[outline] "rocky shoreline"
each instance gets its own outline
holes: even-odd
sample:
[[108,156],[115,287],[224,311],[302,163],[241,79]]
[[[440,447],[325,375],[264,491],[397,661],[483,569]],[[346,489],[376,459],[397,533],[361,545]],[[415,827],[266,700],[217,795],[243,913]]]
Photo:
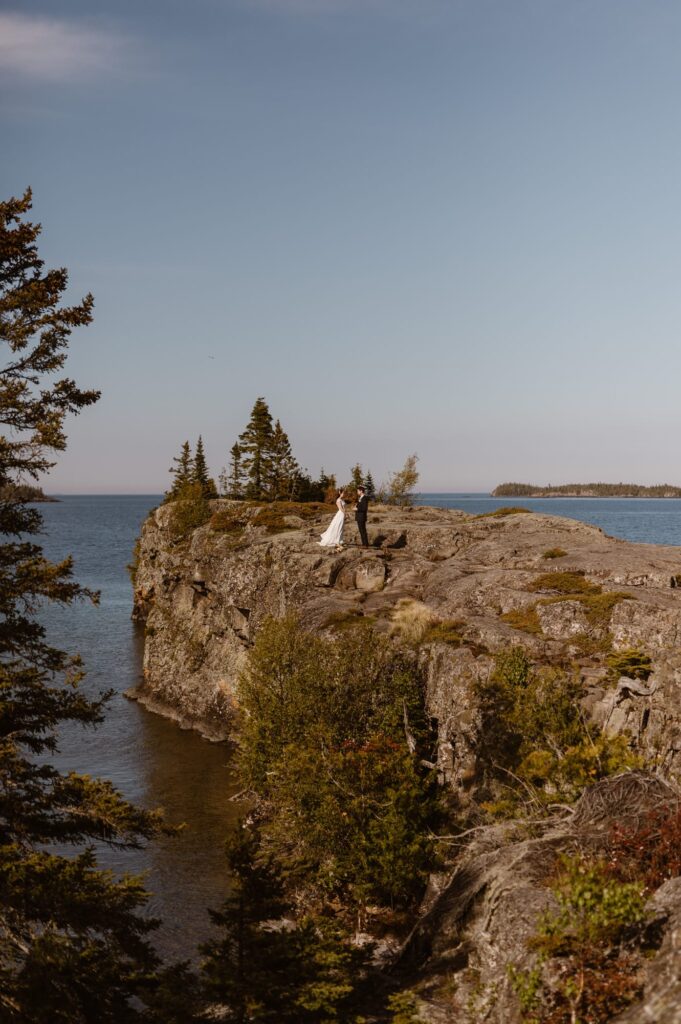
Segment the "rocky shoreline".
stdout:
[[[477,683],[489,677],[497,653],[520,643],[536,665],[567,664],[580,675],[583,713],[609,734],[626,736],[647,770],[603,780],[576,803],[528,831],[522,820],[475,829],[468,846],[455,845],[440,876],[434,877],[410,936],[391,952],[393,968],[417,981],[423,1020],[513,1024],[523,1019],[508,972],[509,964],[533,966],[527,943],[552,898],[540,878],[547,851],[568,848],[581,836],[600,835],[634,808],[640,819],[647,806],[677,802],[681,767],[681,548],[627,543],[577,521],[510,509],[474,517],[455,510],[373,507],[369,520],[370,550],[350,545],[338,553],[322,550],[316,544],[330,513],[275,515],[253,506],[221,500],[212,503],[212,519],[180,540],[171,535],[172,506],[160,506],[143,525],[136,568],[134,616],[145,628],[144,678],[132,697],[209,738],[234,740],[238,722],[238,678],[262,619],[295,610],[307,629],[329,632],[363,621],[390,634],[400,608],[427,618],[431,628],[419,648],[426,675],[426,707],[437,736],[437,775],[459,811],[474,802],[481,777],[484,741]],[[681,1021],[677,988],[667,980],[681,969],[681,951],[675,938],[681,917],[681,884],[674,878],[651,897],[650,910],[665,938],[646,964],[643,997],[620,1023],[642,1020]],[[644,675],[613,670],[634,653],[649,666]],[[354,540],[354,524],[349,523],[346,540]]]

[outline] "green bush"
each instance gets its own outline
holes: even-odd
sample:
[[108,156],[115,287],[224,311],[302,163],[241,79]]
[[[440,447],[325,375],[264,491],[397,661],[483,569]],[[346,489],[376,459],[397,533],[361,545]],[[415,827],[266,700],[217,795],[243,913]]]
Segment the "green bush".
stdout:
[[266,803],[266,823],[262,830],[264,846],[281,866],[291,883],[312,885],[361,906],[369,899],[395,907],[406,906],[418,897],[433,857],[427,826],[437,810],[433,776],[420,766],[420,753],[410,753],[405,735],[405,713],[411,734],[423,754],[428,735],[423,702],[423,685],[415,655],[400,651],[391,641],[366,627],[323,637],[304,631],[294,616],[263,623],[240,683],[240,703],[244,713],[239,764],[244,780]]
[[496,776],[503,799],[491,802],[488,807],[498,813],[515,813],[528,794],[540,805],[559,800],[565,802],[575,800],[586,784],[625,769],[638,766],[640,760],[631,752],[627,739],[622,736],[609,737],[588,721],[580,705],[582,690],[579,676],[554,668],[533,669],[525,651],[518,646],[497,656],[494,670],[489,677],[477,684],[483,716],[483,749],[492,776]]
[[546,560],[551,560],[561,558],[567,555],[567,552],[563,549],[559,547],[555,547],[547,550],[543,553],[542,557]]
[[[550,885],[558,907],[542,916],[529,946],[540,953],[534,968],[522,970],[511,964],[508,973],[522,1010],[522,1021],[528,1024],[573,1024],[577,1021],[587,1024],[607,1024],[641,995],[642,987],[639,971],[642,963],[641,953],[633,948],[635,938],[641,945],[646,917],[643,884],[614,880],[604,862],[578,855],[561,857],[558,873]],[[543,965],[552,960],[552,969],[544,972]]]

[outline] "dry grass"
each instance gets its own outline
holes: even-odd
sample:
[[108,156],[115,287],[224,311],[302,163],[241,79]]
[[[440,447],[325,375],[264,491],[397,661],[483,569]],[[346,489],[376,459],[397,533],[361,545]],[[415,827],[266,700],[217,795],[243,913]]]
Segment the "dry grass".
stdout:
[[546,591],[563,595],[601,594],[601,587],[586,579],[582,572],[557,572],[543,574],[534,579],[526,588],[529,592],[537,592]]
[[428,630],[440,621],[437,615],[423,603],[411,598],[402,598],[398,602],[391,616],[392,623],[391,628],[391,633],[399,636],[407,642],[417,644],[422,642]]
[[535,603],[522,608],[514,609],[500,616],[501,620],[509,625],[513,628],[531,634],[542,634],[542,629],[539,620]]

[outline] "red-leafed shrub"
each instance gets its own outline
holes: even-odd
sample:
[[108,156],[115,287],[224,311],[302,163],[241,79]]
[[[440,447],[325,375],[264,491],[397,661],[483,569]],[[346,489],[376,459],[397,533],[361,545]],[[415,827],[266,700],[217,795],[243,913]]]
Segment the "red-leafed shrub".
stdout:
[[621,881],[641,880],[647,891],[652,892],[668,879],[681,875],[681,806],[656,810],[648,814],[641,826],[631,829],[617,824],[611,832],[607,853],[607,866],[610,873]]

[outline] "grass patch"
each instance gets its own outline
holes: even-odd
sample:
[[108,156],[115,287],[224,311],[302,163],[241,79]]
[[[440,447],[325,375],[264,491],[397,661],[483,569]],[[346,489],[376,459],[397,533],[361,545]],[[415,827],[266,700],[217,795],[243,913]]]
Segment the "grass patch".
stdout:
[[357,626],[370,626],[374,624],[375,620],[375,616],[371,615],[365,615],[361,609],[353,607],[345,610],[341,610],[331,613],[324,622],[323,628],[331,628],[335,630],[343,630]]
[[422,639],[423,643],[439,642],[458,647],[466,643],[461,630],[464,625],[462,621],[449,620],[445,620],[433,624],[426,629]]
[[616,605],[624,601],[636,599],[631,595],[618,591],[614,592],[605,592],[559,595],[540,599],[537,604],[548,605],[572,601],[580,603],[590,627],[606,627],[609,623],[612,612]]
[[653,670],[653,665],[649,656],[640,649],[631,648],[623,651],[613,653],[606,659],[610,676],[614,681],[623,676],[633,679],[640,679],[646,682]]
[[529,592],[538,592],[547,591],[563,595],[601,594],[601,587],[586,579],[582,572],[559,572],[557,573],[545,573],[534,579],[526,588]]
[[535,604],[520,608],[514,609],[500,616],[501,620],[517,630],[532,634],[542,634],[542,629],[539,620]]
[[601,586],[586,579],[583,572],[569,572],[545,573],[534,579],[526,588],[529,592],[552,592],[553,596],[541,598],[536,604],[544,606],[569,601],[577,602],[581,605],[590,626],[594,628],[602,628],[608,626],[614,606],[623,601],[634,600],[633,595],[618,591],[603,592]]
[[567,555],[567,552],[563,549],[559,547],[554,547],[556,548],[551,548],[543,552],[542,558],[546,560],[551,560],[561,558]]
[[497,509],[474,516],[475,519],[492,518],[498,518],[511,515],[530,513],[532,510],[522,507],[501,507]]
[[401,598],[393,610],[391,617],[392,622],[391,633],[399,635],[402,639],[408,643],[418,644],[422,642],[428,631],[439,623],[438,615],[425,604],[411,598]]

